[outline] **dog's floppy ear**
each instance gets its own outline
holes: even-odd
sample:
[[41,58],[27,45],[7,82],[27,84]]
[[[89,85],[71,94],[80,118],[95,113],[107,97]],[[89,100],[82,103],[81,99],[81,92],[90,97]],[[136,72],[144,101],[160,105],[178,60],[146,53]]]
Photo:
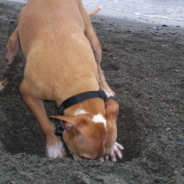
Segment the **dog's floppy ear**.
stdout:
[[105,102],[106,114],[107,119],[110,119],[114,121],[115,122],[116,122],[119,110],[119,106],[118,102],[117,102],[113,99],[111,98],[109,99]]
[[50,116],[51,118],[60,119],[58,120],[63,120],[64,122],[64,129],[69,132],[71,133],[75,133],[80,132],[81,127],[85,125],[86,124],[88,123],[86,122],[84,117],[82,115],[74,116],[63,116],[59,115],[57,116]]

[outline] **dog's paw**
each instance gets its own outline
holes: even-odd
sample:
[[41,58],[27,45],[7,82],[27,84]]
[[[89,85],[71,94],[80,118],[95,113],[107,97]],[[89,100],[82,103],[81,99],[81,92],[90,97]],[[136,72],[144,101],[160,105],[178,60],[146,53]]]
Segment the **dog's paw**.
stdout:
[[8,82],[7,79],[2,80],[4,79],[0,79],[0,91],[4,91],[3,90]]
[[46,148],[46,156],[52,158],[63,158],[66,154],[66,152],[62,142],[60,141],[55,144],[53,145],[47,145]]
[[112,162],[116,162],[118,157],[120,160],[122,157],[122,150],[124,150],[124,147],[120,144],[116,142],[115,143],[111,152],[110,155],[106,155],[105,158],[105,160],[110,160]]
[[110,90],[107,90],[103,89],[103,90],[109,99],[109,97],[111,97],[115,96],[115,95],[114,91]]
[[0,90],[1,92],[4,88],[4,87],[0,81]]
[[4,87],[3,81],[0,81],[0,91],[2,91],[3,90],[5,86]]

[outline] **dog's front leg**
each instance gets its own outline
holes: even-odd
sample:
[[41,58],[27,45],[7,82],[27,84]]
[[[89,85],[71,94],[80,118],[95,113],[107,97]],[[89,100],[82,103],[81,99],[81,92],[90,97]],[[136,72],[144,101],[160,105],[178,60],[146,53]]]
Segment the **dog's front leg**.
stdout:
[[91,27],[91,30],[86,30],[85,34],[89,41],[91,45],[91,47],[94,53],[95,59],[97,63],[99,76],[99,82],[100,86],[105,92],[108,97],[113,96],[115,95],[114,91],[111,89],[107,83],[106,79],[105,78],[104,73],[101,67],[102,55],[102,50],[98,39],[95,33]]
[[43,101],[35,98],[31,96],[26,94],[23,82],[22,82],[19,89],[26,104],[28,106],[35,116],[40,125],[41,129],[46,136],[46,153],[47,157],[56,158],[63,158],[65,155],[65,149],[62,142],[59,137],[57,137],[54,133],[55,129],[56,129],[54,124],[49,120],[47,116],[44,108]]
[[84,8],[82,4],[82,1],[79,1],[79,5],[81,14],[82,15],[85,27],[84,32],[85,35],[89,41],[94,54],[95,59],[97,63],[99,76],[99,83],[100,87],[104,90],[108,97],[113,96],[115,95],[114,91],[110,88],[106,81],[103,71],[101,68],[102,55],[102,51],[100,43],[97,37],[91,24],[91,22],[88,14]]

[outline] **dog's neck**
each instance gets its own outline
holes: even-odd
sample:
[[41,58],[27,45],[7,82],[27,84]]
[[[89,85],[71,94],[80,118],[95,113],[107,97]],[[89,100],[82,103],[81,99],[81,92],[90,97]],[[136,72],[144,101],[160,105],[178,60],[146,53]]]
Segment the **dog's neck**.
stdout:
[[94,115],[96,115],[100,113],[100,114],[104,114],[105,112],[105,106],[104,99],[98,98],[92,98],[94,99],[89,99],[74,105],[68,108],[64,111],[64,115],[77,115],[84,114],[89,117],[90,116],[91,116],[90,118]]
[[82,84],[77,84],[77,87],[76,87],[69,85],[69,91],[68,89],[66,93],[65,91],[63,92],[60,87],[59,89],[58,89],[55,96],[57,98],[53,99],[56,103],[58,108],[60,107],[63,102],[71,97],[72,97],[78,94],[84,93],[86,91],[98,91],[99,89],[99,84],[97,80],[95,78],[93,82],[89,81],[91,80],[89,76],[88,79],[84,78],[85,82],[84,84],[82,81],[84,80],[81,80],[81,83]]

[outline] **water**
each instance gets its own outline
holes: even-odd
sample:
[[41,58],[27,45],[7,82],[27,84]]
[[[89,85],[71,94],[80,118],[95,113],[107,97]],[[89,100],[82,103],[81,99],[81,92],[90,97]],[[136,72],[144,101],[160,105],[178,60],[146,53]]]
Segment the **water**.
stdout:
[[118,10],[123,12],[132,13],[136,15],[140,15],[150,17],[160,18],[177,20],[180,21],[184,21],[184,0],[83,0],[83,3],[86,5],[101,6],[105,8]]
[[[106,15],[114,17],[123,18],[127,17],[133,20],[144,22],[149,20],[149,23],[168,24],[168,25],[179,26],[177,25],[184,27],[184,0],[82,0],[83,3],[88,12],[94,9],[94,5],[96,7],[100,6],[103,7],[99,14],[104,15]],[[9,0],[12,1],[23,2],[24,4],[27,0]]]

